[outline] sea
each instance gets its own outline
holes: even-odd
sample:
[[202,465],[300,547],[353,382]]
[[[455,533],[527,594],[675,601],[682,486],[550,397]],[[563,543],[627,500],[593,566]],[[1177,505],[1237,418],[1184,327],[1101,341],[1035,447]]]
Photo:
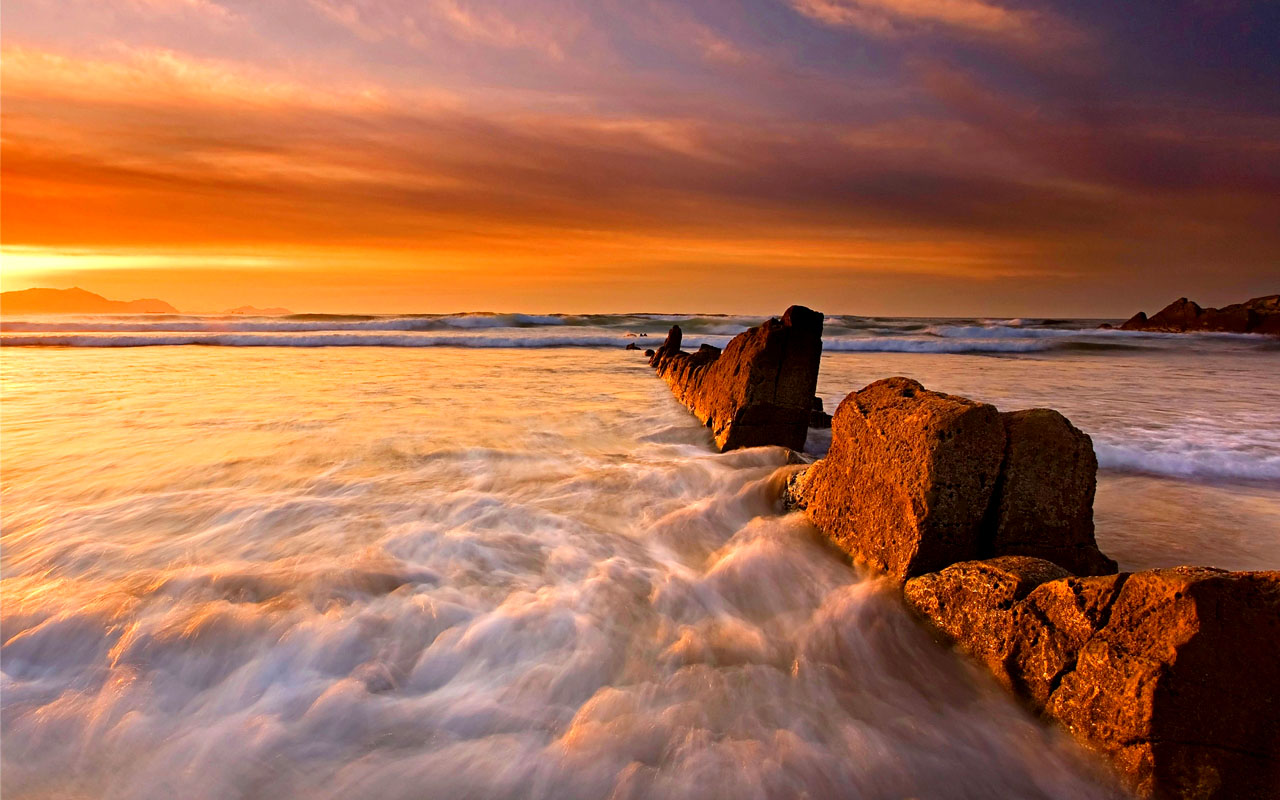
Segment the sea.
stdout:
[[[680,324],[686,348],[726,342],[761,317],[669,314],[553,315],[471,313],[447,315],[146,316],[7,318],[0,324],[0,724],[0,795],[18,798],[366,799],[612,798],[1118,798],[1101,764],[1018,705],[984,673],[934,641],[880,578],[859,571],[798,515],[778,507],[776,472],[793,458],[781,447],[714,453],[709,434],[653,374],[642,353]],[[1236,569],[1280,569],[1280,340],[1249,335],[1141,333],[1099,329],[1103,320],[875,318],[827,315],[819,393],[829,412],[852,390],[896,374],[1007,409],[1055,407],[1091,436],[1100,464],[1095,516],[1098,544],[1127,571],[1193,563]],[[831,434],[813,429],[803,457],[821,457]]]

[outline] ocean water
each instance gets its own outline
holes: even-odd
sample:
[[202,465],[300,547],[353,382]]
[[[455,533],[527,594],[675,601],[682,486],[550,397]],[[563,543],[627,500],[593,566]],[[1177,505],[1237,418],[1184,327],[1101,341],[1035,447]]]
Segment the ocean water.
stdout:
[[[705,432],[625,343],[656,344],[674,319],[687,328],[686,343],[721,343],[756,317],[471,315],[406,317],[6,319],[0,326],[0,428],[3,583],[0,792],[6,798],[1096,798],[1116,796],[1097,764],[1058,732],[1037,722],[976,669],[933,643],[881,582],[852,568],[798,516],[778,512],[775,474],[788,455],[775,447],[715,455]],[[1280,347],[1259,337],[1150,335],[1095,331],[1090,321],[829,319],[819,392],[829,406],[869,381],[899,373],[1007,408],[1051,405],[1092,435],[1102,464],[1096,513],[1099,544],[1129,569],[1197,562],[1242,569],[1280,567]],[[826,433],[813,430],[806,450],[815,458],[827,447]]]

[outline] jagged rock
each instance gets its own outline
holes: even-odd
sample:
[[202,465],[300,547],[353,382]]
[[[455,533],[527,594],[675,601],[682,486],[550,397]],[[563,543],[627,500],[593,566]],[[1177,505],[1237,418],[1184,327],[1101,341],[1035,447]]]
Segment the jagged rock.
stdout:
[[807,470],[797,486],[800,502],[815,525],[851,555],[900,581],[978,556],[980,533],[1004,455],[1005,429],[995,408],[960,397],[929,391],[917,382],[903,377],[879,381],[845,398],[838,407],[832,423],[832,443],[827,455]]
[[630,342],[632,343],[628,343],[624,349],[629,350],[640,350],[639,346],[634,342]]
[[1092,509],[1096,486],[1097,461],[1090,437],[1072,425],[1062,414],[1050,409],[1039,408],[1000,414],[1006,432],[1005,456],[993,502],[994,528],[991,541],[980,544],[981,553],[1034,556],[1047,559],[1079,575],[1096,575],[1116,572],[1116,562],[1102,554],[1096,545]]
[[1108,757],[1139,797],[1252,798],[1275,797],[1280,781],[1280,664],[1280,572],[1231,573],[1207,568],[1183,567],[1137,573],[1082,578],[1065,576],[1056,564],[1022,556],[956,564],[905,583],[906,601],[950,640],[975,657],[1034,708],[1061,723],[1082,742]]
[[1141,311],[1123,324],[1120,328],[1127,330],[1178,332],[1210,331],[1244,333],[1280,334],[1280,295],[1272,295],[1252,299],[1244,303],[1230,305],[1222,308],[1203,308],[1184,297],[1176,300],[1150,318]]
[[649,362],[669,385],[678,399],[712,430],[715,443],[722,450],[777,444],[797,451],[803,448],[809,424],[811,406],[820,362],[823,315],[801,306],[791,306],[780,319],[774,318],[733,338],[723,350],[704,344],[696,353],[681,352],[682,331],[675,325]]
[[788,484],[786,506],[804,509],[812,522],[852,556],[900,581],[962,561],[1005,555],[1023,555],[1049,559],[1077,574],[1114,573],[1117,564],[1097,549],[1092,518],[1097,465],[1090,438],[1054,410],[1038,409],[1000,414],[990,405],[932,391],[905,377],[878,381],[846,398],[836,411],[829,454]]

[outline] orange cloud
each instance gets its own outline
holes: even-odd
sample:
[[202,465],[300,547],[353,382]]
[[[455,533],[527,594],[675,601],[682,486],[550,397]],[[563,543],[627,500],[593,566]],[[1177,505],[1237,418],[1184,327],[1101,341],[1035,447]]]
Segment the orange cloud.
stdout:
[[935,28],[1022,44],[1059,43],[1080,38],[1062,20],[1045,12],[1016,9],[980,0],[790,0],[792,7],[806,16],[831,26],[852,27],[875,35],[896,36]]

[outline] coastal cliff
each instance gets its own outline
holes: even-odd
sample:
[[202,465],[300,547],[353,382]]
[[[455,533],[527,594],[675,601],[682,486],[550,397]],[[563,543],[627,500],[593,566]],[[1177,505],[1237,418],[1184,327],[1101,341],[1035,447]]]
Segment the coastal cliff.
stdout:
[[1165,332],[1223,332],[1280,335],[1280,295],[1270,295],[1220,308],[1204,308],[1184,297],[1174,301],[1151,317],[1140,311],[1120,326],[1122,330]]
[[650,357],[650,364],[669,385],[676,397],[711,429],[716,446],[723,451],[744,447],[775,445],[802,450],[814,408],[813,402],[821,356],[823,315],[802,306],[792,306],[779,318],[773,318],[733,338],[722,351],[706,344],[693,354],[681,351],[682,330],[674,325],[665,341]]

